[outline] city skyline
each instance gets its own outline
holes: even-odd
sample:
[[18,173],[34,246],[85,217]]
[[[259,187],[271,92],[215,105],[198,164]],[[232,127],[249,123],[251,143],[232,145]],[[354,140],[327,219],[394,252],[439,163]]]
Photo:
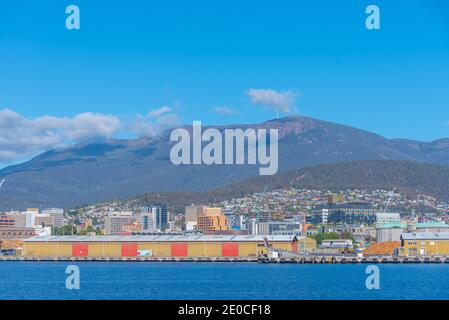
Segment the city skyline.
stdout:
[[[351,300],[351,311],[356,300],[406,300],[449,299],[449,211],[449,1],[434,0],[322,0],[318,1],[272,0],[181,1],[31,0],[24,1],[0,1],[0,240],[0,300],[143,300],[146,315],[161,310],[166,317],[289,317],[304,310],[327,311],[334,316],[345,307],[344,300]],[[310,300],[338,300],[330,308],[310,307]],[[97,310],[131,313],[119,305]]]

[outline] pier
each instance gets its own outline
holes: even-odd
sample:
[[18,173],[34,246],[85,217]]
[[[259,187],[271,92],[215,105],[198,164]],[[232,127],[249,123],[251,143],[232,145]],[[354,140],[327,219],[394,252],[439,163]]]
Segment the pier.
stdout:
[[263,256],[258,257],[254,256],[246,257],[49,257],[27,256],[0,256],[0,262],[16,261],[17,262],[136,262],[207,262],[217,262],[221,263],[225,262],[254,263],[285,263],[308,264],[394,264],[417,263],[430,263],[434,264],[441,263],[449,263],[449,256],[417,256],[413,257],[409,256],[367,256],[363,257],[353,256],[345,256],[306,255],[302,256],[270,258]]

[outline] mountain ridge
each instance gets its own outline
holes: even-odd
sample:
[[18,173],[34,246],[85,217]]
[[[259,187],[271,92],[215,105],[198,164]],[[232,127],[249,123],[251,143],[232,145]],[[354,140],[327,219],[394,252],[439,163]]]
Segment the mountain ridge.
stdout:
[[[86,144],[78,144],[70,147],[46,151],[24,163],[8,167],[0,170],[0,177],[8,179],[0,191],[0,209],[6,210],[48,206],[69,207],[112,199],[124,199],[148,192],[163,192],[208,191],[257,176],[259,167],[252,165],[184,165],[174,166],[169,159],[170,149],[173,144],[169,139],[170,129],[156,137],[122,140],[118,139]],[[429,142],[425,142],[403,139],[388,139],[378,134],[348,126],[302,116],[293,116],[250,125],[203,126],[203,130],[212,127],[222,130],[226,128],[240,128],[244,130],[248,128],[277,128],[279,132],[279,173],[294,169],[332,163],[368,160],[389,160],[419,162],[441,165],[449,165],[449,138],[444,138]],[[191,126],[187,125],[183,128],[191,130]]]
[[272,177],[264,176],[255,177],[223,187],[206,192],[190,193],[150,193],[141,195],[133,199],[142,205],[163,201],[170,203],[172,208],[181,212],[184,206],[192,204],[207,203],[217,203],[234,198],[243,197],[253,193],[258,193],[265,189],[268,191],[290,187],[301,189],[326,190],[336,192],[351,189],[367,190],[371,191],[380,189],[389,190],[395,190],[410,198],[416,198],[417,194],[422,194],[434,197],[439,200],[449,201],[449,190],[447,186],[449,182],[449,166],[433,165],[429,164],[404,161],[364,160],[360,161],[346,162],[328,164],[289,170]]

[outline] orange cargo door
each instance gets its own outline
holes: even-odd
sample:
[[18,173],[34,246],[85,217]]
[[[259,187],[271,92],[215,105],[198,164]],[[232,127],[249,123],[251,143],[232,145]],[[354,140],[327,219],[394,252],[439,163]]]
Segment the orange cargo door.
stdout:
[[121,255],[124,257],[136,257],[138,254],[137,244],[129,243],[123,243],[121,247]]
[[187,254],[188,250],[187,243],[175,243],[171,245],[171,254],[172,256],[176,256],[183,257],[189,255]]
[[222,246],[222,256],[225,257],[234,257],[239,255],[239,252],[238,243],[223,243]]
[[88,256],[88,244],[78,243],[76,244],[72,244],[72,256],[80,256],[85,257],[83,256]]

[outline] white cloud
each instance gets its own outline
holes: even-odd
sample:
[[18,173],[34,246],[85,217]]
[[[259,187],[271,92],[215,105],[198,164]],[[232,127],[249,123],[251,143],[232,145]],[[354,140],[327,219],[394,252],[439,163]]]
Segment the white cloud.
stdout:
[[291,91],[284,91],[280,92],[275,90],[269,89],[249,89],[246,94],[251,98],[251,102],[257,104],[265,105],[271,107],[277,112],[289,113],[293,112],[297,95]]
[[9,109],[4,109],[0,111],[0,162],[7,162],[31,156],[43,151],[54,148],[66,146],[73,143],[84,142],[112,137],[121,127],[121,121],[115,116],[87,112],[76,115],[73,117],[61,117],[45,116],[32,119],[27,118]]
[[162,106],[161,108],[150,110],[148,113],[148,117],[152,118],[156,118],[161,116],[164,114],[171,112],[172,110],[170,107],[166,106]]
[[177,126],[179,123],[179,117],[170,107],[164,106],[157,109],[150,110],[146,116],[137,115],[135,120],[131,122],[128,126],[128,130],[140,137],[149,137],[156,136],[160,134],[165,130]]
[[217,114],[225,116],[228,115],[235,115],[239,113],[235,110],[231,108],[224,106],[216,106],[215,105],[214,110]]

